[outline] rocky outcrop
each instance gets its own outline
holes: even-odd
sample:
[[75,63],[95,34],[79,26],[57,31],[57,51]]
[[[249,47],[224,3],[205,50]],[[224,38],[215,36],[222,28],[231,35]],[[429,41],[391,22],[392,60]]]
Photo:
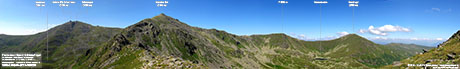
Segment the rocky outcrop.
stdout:
[[112,49],[119,52],[122,48],[122,46],[125,46],[131,44],[130,41],[126,40],[128,39],[123,35],[119,34],[115,36],[115,40],[112,46],[115,46],[111,48],[114,48]]
[[429,51],[426,49],[422,49],[423,53],[425,53]]

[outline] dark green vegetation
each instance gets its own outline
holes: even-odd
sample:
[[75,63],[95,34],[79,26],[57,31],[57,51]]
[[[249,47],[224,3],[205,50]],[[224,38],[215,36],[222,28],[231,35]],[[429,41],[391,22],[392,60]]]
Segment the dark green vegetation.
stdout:
[[[322,46],[319,46],[319,41],[307,41],[299,40],[283,34],[278,34],[239,36],[215,29],[204,29],[190,26],[166,15],[162,14],[151,18],[145,19],[124,29],[113,29],[98,27],[98,30],[107,29],[113,31],[100,31],[96,33],[73,33],[70,31],[62,31],[59,33],[50,33],[50,35],[63,34],[59,36],[50,36],[49,45],[50,43],[50,53],[52,53],[54,60],[49,60],[50,67],[83,69],[88,68],[114,68],[118,69],[135,68],[179,68],[183,67],[188,68],[246,68],[250,69],[269,68],[311,68],[315,69],[320,68],[372,68],[390,64],[394,61],[398,61],[404,59],[413,55],[417,52],[422,52],[421,48],[429,48],[421,46],[401,44],[394,44],[382,45],[376,44],[358,35],[354,34],[347,35],[337,39],[325,41],[321,41]],[[23,45],[28,43],[32,37],[39,38],[36,36],[44,33],[40,33],[36,35],[26,36],[0,36],[2,51],[8,52],[11,51],[19,51],[33,49],[31,52],[40,52],[45,53],[43,42],[44,37],[39,41],[35,41],[42,44]],[[96,36],[90,38],[82,35],[95,35],[100,34],[107,37]],[[80,22],[70,22],[70,24],[85,24]],[[96,31],[92,26],[90,32]],[[56,27],[67,27],[66,24]],[[76,58],[62,58],[71,56]],[[23,40],[27,42],[22,41],[16,42],[18,40]],[[83,41],[87,39],[91,41]],[[61,61],[66,59],[66,62]]]
[[[384,68],[402,68],[400,69],[406,68],[408,67],[407,64],[459,64],[460,62],[460,55],[459,57],[460,51],[460,30],[453,35],[446,41],[439,45],[438,46],[437,48],[434,48],[430,50],[425,50],[428,52],[423,52],[422,54],[418,54],[414,56],[407,59],[403,60],[399,63],[396,63],[392,65],[385,66]],[[424,68],[422,67],[410,67],[411,68]]]

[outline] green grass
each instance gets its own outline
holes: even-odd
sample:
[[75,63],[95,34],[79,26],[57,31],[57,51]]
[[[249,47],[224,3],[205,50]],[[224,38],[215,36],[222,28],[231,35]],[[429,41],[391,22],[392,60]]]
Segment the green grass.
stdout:
[[269,63],[267,63],[265,64],[274,69],[288,69],[288,68],[278,65],[276,65]]
[[105,67],[112,67],[113,65],[114,69],[125,69],[138,68],[142,66],[142,62],[137,58],[139,58],[142,56],[138,56],[143,52],[142,50],[134,51],[129,51],[125,49],[124,49],[118,53],[117,56],[121,56],[119,57],[121,58],[116,61]]

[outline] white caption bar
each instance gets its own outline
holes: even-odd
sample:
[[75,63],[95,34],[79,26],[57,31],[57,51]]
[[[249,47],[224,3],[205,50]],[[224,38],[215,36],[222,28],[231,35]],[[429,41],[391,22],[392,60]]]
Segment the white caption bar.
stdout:
[[359,1],[348,1],[349,5],[349,7],[358,7],[359,5],[358,6]]
[[92,1],[82,1],[82,6],[85,7],[92,7],[94,2]]
[[287,4],[289,2],[287,1],[278,1],[278,3],[283,4]]
[[44,7],[46,2],[44,1],[35,1],[36,4],[34,4],[38,7]]
[[70,3],[71,4],[75,4],[75,1],[52,1],[53,4],[59,4],[60,7],[68,7]]
[[315,4],[327,4],[329,2],[325,1],[314,1]]
[[157,7],[166,7],[169,2],[167,1],[155,1],[155,2],[157,5]]

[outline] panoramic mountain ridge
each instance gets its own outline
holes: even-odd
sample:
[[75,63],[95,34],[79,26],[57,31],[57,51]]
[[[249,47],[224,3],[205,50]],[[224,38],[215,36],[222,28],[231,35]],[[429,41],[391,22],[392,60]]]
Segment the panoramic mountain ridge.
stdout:
[[[351,34],[340,38],[328,41],[304,41],[282,34],[255,35],[247,36],[239,36],[215,29],[204,29],[190,26],[164,14],[161,14],[152,18],[145,19],[137,23],[126,28],[120,33],[113,37],[110,41],[99,47],[88,50],[85,56],[80,57],[74,68],[129,68],[133,67],[144,68],[173,68],[188,67],[211,68],[299,68],[361,68],[376,67],[391,63],[410,56],[405,56],[409,51],[400,51],[394,50],[395,53],[391,53],[394,47],[376,44],[366,39],[355,34]],[[319,47],[319,42],[324,43]]]
[[[152,18],[145,19],[123,29],[94,26],[78,21],[71,21],[55,27],[47,31],[32,35],[18,36],[4,35],[0,35],[0,52],[14,52],[18,51],[23,52],[37,52],[41,53],[45,56],[49,53],[49,58],[43,58],[44,68],[74,68],[78,69],[87,68],[120,68],[124,69],[129,68],[253,68],[335,68],[374,68],[393,63],[395,61],[399,61],[417,53],[429,47],[424,47],[416,45],[396,44],[380,45],[366,39],[356,34],[349,34],[336,39],[324,41],[305,41],[294,38],[282,33],[277,33],[262,35],[239,36],[216,29],[204,29],[190,26],[164,14],[161,14]],[[48,52],[45,45],[48,44]],[[45,37],[48,33],[48,39]]]

